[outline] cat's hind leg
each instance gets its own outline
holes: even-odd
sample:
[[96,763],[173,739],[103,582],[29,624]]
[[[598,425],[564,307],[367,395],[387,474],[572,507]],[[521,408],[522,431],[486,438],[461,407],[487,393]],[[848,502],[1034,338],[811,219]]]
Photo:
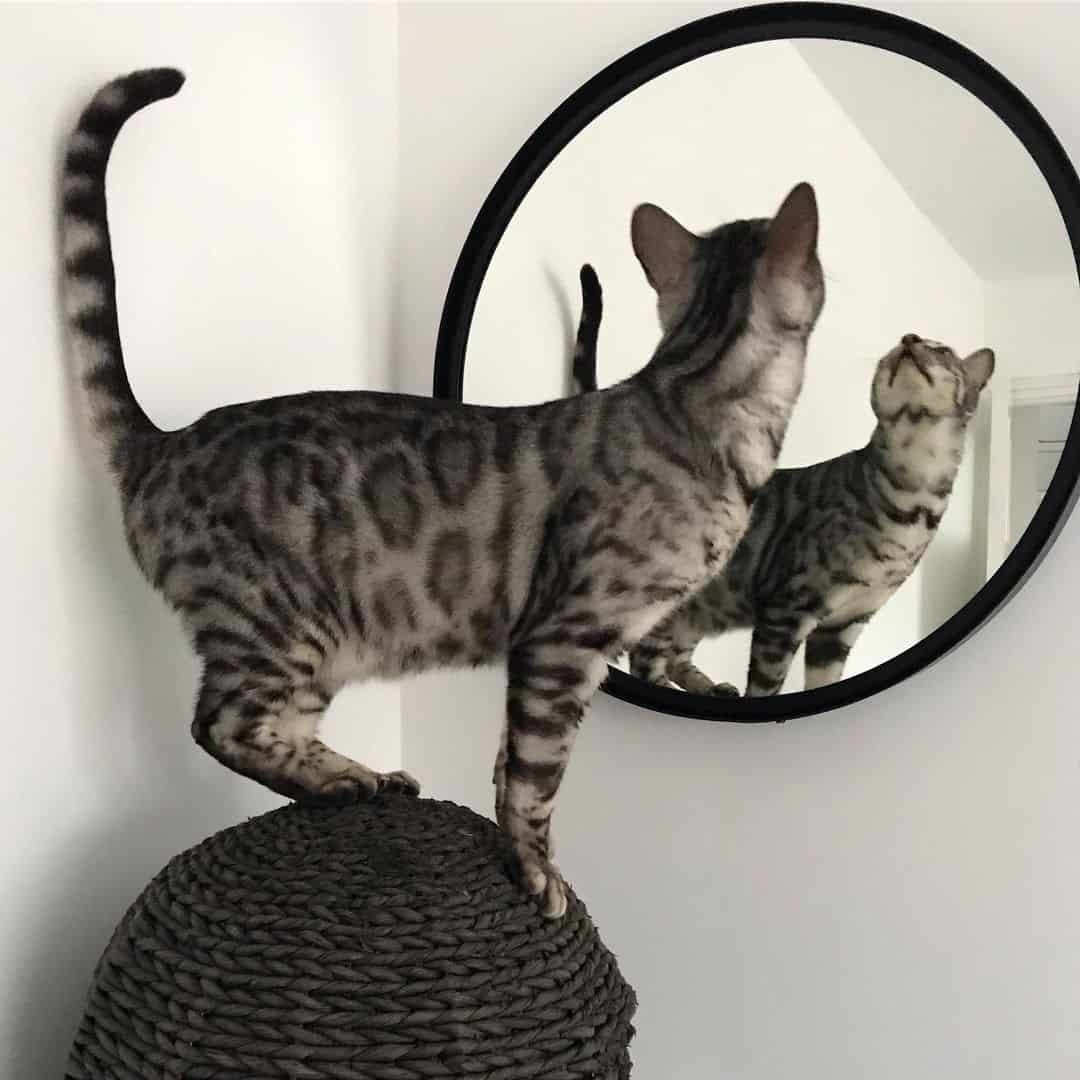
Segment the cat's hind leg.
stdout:
[[706,674],[693,664],[690,654],[674,656],[669,662],[668,668],[671,679],[689,693],[722,697],[740,697],[737,687],[730,683],[716,683]]
[[221,470],[222,501],[189,539],[164,546],[152,578],[182,618],[204,670],[191,731],[197,743],[224,765],[282,795],[300,800],[349,801],[389,790],[418,792],[416,781],[404,773],[382,774],[333,750],[318,738],[318,726],[333,696],[346,680],[371,676],[375,665],[366,662],[367,626],[357,600],[334,583],[332,571],[317,575],[310,564],[268,532],[260,530],[235,491],[228,490],[232,476]]
[[636,677],[657,685],[679,688],[691,693],[725,697],[739,697],[737,688],[729,683],[716,683],[692,662],[693,654],[703,636],[692,631],[688,620],[679,616],[683,613],[678,613],[670,621],[655,629],[630,651],[630,671]]
[[318,725],[331,699],[330,693],[313,678],[289,666],[288,659],[248,653],[239,655],[217,654],[205,660],[203,682],[191,731],[197,743],[224,765],[282,795],[299,800],[333,803],[349,802],[391,791],[419,794],[419,784],[405,772],[379,773],[332,750],[317,737]]
[[677,688],[668,675],[668,642],[649,637],[641,641],[631,649],[628,657],[630,674],[641,680],[656,685]]
[[814,622],[804,617],[778,617],[759,621],[754,628],[752,638],[749,670],[746,693],[748,697],[761,697],[772,696],[780,692],[798,650],[814,627]]
[[868,617],[851,621],[841,626],[831,627],[820,626],[811,633],[806,641],[805,660],[805,689],[810,690],[838,682],[842,678],[846,662],[852,648],[868,621]]

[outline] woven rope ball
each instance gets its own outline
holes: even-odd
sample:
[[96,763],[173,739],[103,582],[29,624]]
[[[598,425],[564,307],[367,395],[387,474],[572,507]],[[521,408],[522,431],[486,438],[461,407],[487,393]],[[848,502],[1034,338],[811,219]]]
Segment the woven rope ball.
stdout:
[[289,805],[217,834],[169,862],[126,913],[97,967],[67,1069],[68,1080],[263,1080],[437,1080],[444,1077],[483,1080],[623,1080],[630,1075],[629,1043],[636,1000],[578,898],[570,891],[567,915],[548,921],[506,876],[498,830],[490,821],[452,803],[394,795],[333,810]]

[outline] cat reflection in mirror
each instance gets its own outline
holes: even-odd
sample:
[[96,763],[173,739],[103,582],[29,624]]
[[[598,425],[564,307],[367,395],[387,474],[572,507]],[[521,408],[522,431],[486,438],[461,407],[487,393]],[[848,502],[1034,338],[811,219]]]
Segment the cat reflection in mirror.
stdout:
[[639,206],[631,219],[632,246],[657,296],[664,335],[653,357],[637,375],[606,391],[529,407],[485,408],[404,395],[368,392],[315,392],[219,408],[177,431],[159,431],[134,396],[122,359],[105,197],[105,165],[120,127],[137,109],[180,90],[181,73],[167,69],[136,72],[103,88],[85,111],[67,149],[62,195],[66,316],[86,410],[104,445],[119,488],[127,539],[139,568],[180,614],[203,664],[192,730],[197,743],[226,766],[290,798],[336,802],[394,790],[415,793],[419,785],[403,771],[383,775],[332,750],[317,735],[322,714],[345,681],[507,660],[505,729],[494,773],[497,819],[509,841],[511,870],[549,917],[563,914],[567,895],[552,859],[550,818],[583,711],[613,659],[724,565],[748,524],[752,499],[772,474],[802,378],[807,341],[823,304],[816,200],[808,184],[796,185],[772,219],[739,220],[697,236],[654,205]]
[[[779,693],[798,649],[805,642],[805,690],[841,680],[850,650],[868,622],[914,570],[933,539],[948,502],[963,456],[967,427],[995,365],[993,351],[983,348],[962,359],[948,346],[909,333],[879,361],[872,381],[871,404],[878,422],[867,446],[824,462],[800,468],[777,470],[754,502],[750,526],[725,568],[703,589],[657,626],[630,651],[630,671],[639,678],[701,694],[738,695],[731,683],[716,683],[692,663],[693,653],[702,639],[738,629],[753,630],[746,695],[765,696]],[[583,306],[572,372],[578,392],[596,388],[596,347],[603,295],[594,270],[586,265],[581,272]]]

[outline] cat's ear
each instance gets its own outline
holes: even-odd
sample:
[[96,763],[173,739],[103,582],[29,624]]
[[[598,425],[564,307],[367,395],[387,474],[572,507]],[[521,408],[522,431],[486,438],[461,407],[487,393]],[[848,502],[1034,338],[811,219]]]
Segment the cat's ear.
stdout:
[[992,350],[988,348],[982,348],[971,354],[962,361],[968,388],[981,391],[988,381],[993,373],[995,364],[995,356]]
[[766,268],[770,274],[785,277],[799,277],[816,253],[819,221],[816,197],[810,183],[802,182],[792,189],[771,221],[766,238],[764,257]]
[[634,210],[631,223],[631,237],[634,251],[645,272],[648,281],[658,293],[678,284],[687,270],[697,250],[699,239],[663,210],[653,204],[642,204]]

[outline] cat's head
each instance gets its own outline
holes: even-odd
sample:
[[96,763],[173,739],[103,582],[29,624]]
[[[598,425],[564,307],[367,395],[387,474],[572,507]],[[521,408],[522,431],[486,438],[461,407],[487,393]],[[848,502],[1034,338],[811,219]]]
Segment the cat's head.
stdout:
[[980,394],[992,375],[994,367],[994,353],[988,348],[980,349],[963,359],[948,346],[907,333],[878,363],[872,386],[871,400],[875,415],[885,423],[901,416],[938,418],[951,417],[966,421],[976,410]]
[[665,342],[683,341],[691,345],[707,337],[725,337],[749,328],[774,337],[794,336],[805,341],[818,318],[824,302],[824,280],[817,254],[818,212],[814,191],[808,183],[800,183],[789,193],[773,218],[730,222],[702,236],[693,233],[652,203],[636,207],[630,229],[634,251],[657,295],[659,316]]

